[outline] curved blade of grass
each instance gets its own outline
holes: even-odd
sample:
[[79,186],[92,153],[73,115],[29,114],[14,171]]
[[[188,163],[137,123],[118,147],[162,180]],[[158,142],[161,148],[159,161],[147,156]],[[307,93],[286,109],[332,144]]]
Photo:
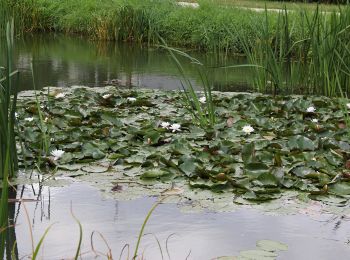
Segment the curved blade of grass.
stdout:
[[[99,253],[100,254],[101,254],[107,257],[107,259],[113,259],[112,255],[112,251],[107,241],[103,235],[98,231],[94,231],[91,233],[90,242],[92,251],[96,254],[97,257]],[[101,238],[105,244],[108,249],[108,253],[107,254],[103,254],[102,252],[97,251],[94,247],[93,241],[93,237],[96,232]]]
[[174,233],[173,233],[169,235],[166,240],[166,250],[169,260],[171,259],[169,251],[168,244],[170,237],[174,236],[176,234]]
[[157,203],[154,204],[148,213],[143,223],[140,231],[139,234],[137,242],[135,249],[134,254],[132,259],[136,259],[138,251],[142,236],[143,236],[144,230],[149,219],[155,209],[169,196],[168,196],[161,198]]
[[126,259],[130,259],[129,258],[130,245],[129,244],[125,244],[122,249],[120,255],[119,260],[121,260],[124,252],[125,248],[128,248],[128,252],[127,257]]
[[55,223],[52,224],[46,229],[39,242],[35,248],[32,258],[32,260],[35,260],[40,250],[42,244],[46,236],[51,228]]
[[159,248],[162,260],[164,259],[163,251],[159,240],[156,235],[152,233],[147,233],[149,234],[145,234],[144,236],[149,235],[153,235],[153,236],[155,239],[158,245],[158,249]]
[[71,209],[70,207],[71,214],[75,221],[78,223],[79,227],[79,240],[78,245],[74,259],[77,260],[79,256],[81,248],[83,232],[82,226],[80,222],[76,217],[73,212],[72,205],[71,203]]

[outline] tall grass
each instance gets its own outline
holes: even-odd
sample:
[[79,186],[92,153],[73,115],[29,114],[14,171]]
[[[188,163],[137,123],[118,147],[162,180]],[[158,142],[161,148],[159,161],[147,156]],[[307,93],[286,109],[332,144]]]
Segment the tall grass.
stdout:
[[304,11],[298,13],[299,21],[302,25],[301,38],[297,39],[293,37],[295,28],[295,20],[290,19],[290,15],[286,9],[278,14],[278,26],[273,30],[270,24],[267,11],[265,11],[265,19],[262,27],[261,34],[253,43],[243,33],[239,37],[244,47],[244,52],[248,58],[250,64],[255,65],[254,70],[253,84],[256,90],[260,92],[270,92],[275,93],[288,92],[286,93],[294,92],[318,94],[329,96],[340,96],[340,89],[345,92],[349,92],[350,74],[350,43],[348,39],[350,38],[350,8],[348,7],[330,14],[320,12],[318,8],[311,14]]
[[[181,83],[183,92],[183,100],[185,104],[187,109],[192,116],[193,120],[204,129],[209,127],[213,127],[216,121],[215,108],[212,95],[212,85],[207,77],[208,69],[205,65],[198,60],[184,52],[178,50],[167,46],[164,40],[161,38],[163,45],[160,46],[164,48],[169,52],[171,57],[178,69],[181,79]],[[177,55],[184,57],[193,64],[197,66],[197,70],[201,80],[202,92],[197,92],[190,79],[186,76],[186,72],[183,67],[181,63],[177,57]],[[201,102],[201,98],[205,98],[204,101]]]
[[3,45],[6,50],[6,66],[0,68],[0,180],[2,180],[1,184],[0,217],[0,259],[3,259],[4,254],[8,225],[8,187],[9,189],[8,179],[13,177],[18,167],[16,145],[14,129],[15,123],[15,117],[17,94],[16,86],[12,81],[12,76],[18,73],[16,71],[12,72],[12,59],[13,37],[14,28],[13,27],[13,23],[7,23],[6,30],[6,43]]
[[[159,44],[158,34],[169,44],[173,46],[202,50],[215,51],[242,52],[242,47],[237,37],[227,34],[221,24],[226,24],[230,29],[241,28],[249,36],[255,38],[264,15],[253,11],[240,9],[232,7],[223,7],[216,4],[212,1],[204,0],[199,1],[201,7],[196,9],[181,7],[177,5],[175,0],[132,0],[128,1],[120,0],[68,0],[64,1],[46,0],[0,0],[7,4],[6,12],[15,16],[16,29],[18,33],[27,32],[52,32],[50,31],[85,35],[94,39],[139,42],[150,44]],[[275,23],[276,14],[271,12],[270,17]],[[2,5],[0,5],[1,13]]]

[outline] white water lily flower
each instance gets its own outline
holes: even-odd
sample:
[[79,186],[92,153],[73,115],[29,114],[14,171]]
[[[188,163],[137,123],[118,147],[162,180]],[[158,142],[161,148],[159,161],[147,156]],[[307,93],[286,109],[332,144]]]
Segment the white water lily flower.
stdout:
[[346,105],[349,110],[350,108],[350,103],[347,103]]
[[48,117],[45,117],[44,122],[47,123],[48,121]]
[[248,125],[247,125],[243,127],[242,130],[243,132],[247,134],[252,134],[250,133],[254,132],[254,128],[252,126]]
[[135,102],[137,99],[133,97],[128,97],[127,100],[131,102]]
[[57,93],[59,94],[55,95],[56,100],[57,99],[63,98],[67,95],[64,93]]
[[313,124],[314,123],[318,123],[318,119],[314,119],[316,118],[312,119]]
[[136,100],[136,98],[132,97],[127,97],[127,100],[131,102],[137,101]]
[[35,119],[32,117],[27,117],[29,118],[25,118],[24,120],[30,122],[31,122]]
[[51,153],[50,153],[54,158],[54,160],[57,160],[61,158],[65,152],[66,151],[60,150],[54,149],[56,150],[51,151]]
[[312,106],[310,107],[308,107],[306,111],[306,112],[310,113],[314,113],[316,110],[316,108]]
[[162,128],[169,129],[170,123],[168,122],[162,122],[161,125]]
[[106,94],[102,96],[103,99],[107,99],[111,97],[113,95],[111,94]]
[[176,123],[174,124],[173,124],[168,128],[171,130],[173,131],[171,132],[181,131],[180,127],[181,129],[181,125]]
[[15,112],[15,118],[18,119],[18,114],[19,113]]
[[206,97],[204,96],[200,98],[199,97],[199,102],[203,104],[206,103]]

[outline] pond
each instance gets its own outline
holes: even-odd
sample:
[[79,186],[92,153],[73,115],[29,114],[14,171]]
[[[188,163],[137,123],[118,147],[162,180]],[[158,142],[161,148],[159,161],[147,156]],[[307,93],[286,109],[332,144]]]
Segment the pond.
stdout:
[[[178,72],[177,67],[169,56],[167,51],[155,47],[149,48],[136,45],[122,44],[116,44],[112,42],[96,42],[77,37],[71,37],[59,35],[34,35],[16,40],[15,66],[21,72],[20,85],[21,90],[33,89],[31,67],[32,62],[35,74],[35,82],[37,90],[46,86],[68,87],[72,85],[83,85],[91,87],[99,87],[117,78],[122,85],[148,88],[171,89],[177,89],[182,86],[177,78]],[[249,80],[252,73],[246,68],[238,68],[232,69],[212,68],[209,73],[215,90],[226,91],[238,91],[249,90]],[[225,66],[245,63],[245,59],[238,57],[229,57],[224,54],[206,54],[195,52],[188,52],[209,67]],[[193,84],[199,88],[200,79],[195,66],[190,64],[188,60],[184,60],[183,65]]]
[[[20,159],[20,166],[35,167],[36,159],[42,155],[42,129],[46,129],[51,152],[55,149],[65,149],[65,154],[59,159],[45,157],[46,162],[57,169],[55,178],[62,178],[63,186],[59,184],[41,186],[36,183],[18,182],[16,198],[24,199],[24,203],[11,203],[11,216],[16,219],[16,236],[19,258],[30,255],[32,244],[28,227],[33,229],[34,242],[38,242],[47,228],[54,223],[45,240],[40,255],[45,259],[72,258],[78,245],[79,229],[70,211],[71,204],[75,216],[81,221],[84,233],[82,248],[83,259],[90,259],[94,257],[90,244],[90,235],[95,230],[101,232],[111,248],[114,258],[118,258],[124,244],[130,244],[132,254],[142,224],[149,210],[157,201],[156,197],[171,187],[183,191],[179,201],[174,200],[158,206],[146,227],[140,250],[147,259],[178,259],[214,259],[221,256],[240,256],[244,259],[348,259],[350,252],[349,176],[345,170],[344,161],[350,150],[339,100],[317,97],[282,97],[272,100],[270,96],[245,94],[213,93],[219,121],[214,130],[199,128],[179,101],[181,93],[149,89],[173,90],[180,87],[176,68],[167,53],[158,49],[108,43],[100,43],[57,35],[28,37],[16,41],[16,65],[21,72],[20,85],[22,90],[33,89],[31,67],[33,62],[36,88],[42,89],[48,85],[58,87],[39,97],[41,106],[35,104],[33,92],[22,92],[18,106],[19,137],[25,139],[26,157]],[[217,91],[248,91],[250,71],[214,69],[210,75]],[[212,67],[230,64],[243,64],[244,60],[216,55],[192,54]],[[186,69],[192,82],[199,88],[196,68],[186,63]],[[265,242],[289,249],[273,253],[261,249]],[[97,234],[93,242],[97,250],[106,252],[106,246]],[[175,131],[161,125],[166,122],[181,123],[181,130]],[[38,113],[39,106],[45,115],[46,128],[41,128]],[[117,78],[123,88],[101,87]],[[253,132],[245,133],[241,130],[249,125]],[[93,88],[69,87],[73,85],[85,85]]]
[[[256,210],[244,208],[231,212],[224,212],[218,213],[207,210],[197,213],[184,212],[175,204],[161,204],[152,215],[145,231],[146,235],[142,240],[141,247],[146,259],[161,259],[161,254],[155,236],[159,239],[166,260],[166,241],[168,237],[168,248],[171,259],[185,259],[190,254],[187,259],[214,259],[219,256],[231,256],[238,255],[240,251],[255,249],[257,241],[264,239],[279,241],[288,245],[288,250],[279,252],[277,259],[349,259],[350,247],[347,243],[350,236],[350,223],[340,218],[335,218],[331,215],[320,215],[316,211],[302,212],[292,215],[282,215],[276,216],[262,213]],[[25,202],[29,216],[30,224],[33,229],[34,241],[37,243],[47,227],[51,224],[55,223],[50,230],[43,245],[43,253],[44,259],[66,259],[74,256],[79,236],[79,229],[70,212],[71,204],[75,215],[82,223],[84,235],[82,251],[86,253],[83,258],[88,259],[93,257],[90,244],[90,236],[93,231],[101,232],[111,248],[115,259],[117,259],[124,245],[128,243],[133,251],[143,221],[149,210],[156,201],[156,198],[145,198],[129,201],[118,201],[107,198],[103,198],[97,189],[80,182],[74,182],[70,185],[65,187],[41,187],[37,184],[22,186],[18,187],[18,193],[23,192],[22,199],[39,199],[39,201]],[[22,257],[31,252],[31,243],[27,218],[22,203],[17,220],[16,232],[19,256]],[[97,234],[94,240],[95,248],[105,253],[107,248]]]

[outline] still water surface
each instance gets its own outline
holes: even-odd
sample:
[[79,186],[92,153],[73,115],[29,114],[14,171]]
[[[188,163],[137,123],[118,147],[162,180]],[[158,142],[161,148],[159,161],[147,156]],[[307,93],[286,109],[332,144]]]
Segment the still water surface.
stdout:
[[[161,204],[155,211],[146,227],[145,233],[149,234],[143,238],[140,252],[144,252],[145,259],[161,259],[160,251],[154,236],[158,238],[161,245],[166,259],[166,241],[169,236],[168,247],[171,259],[185,259],[190,252],[188,259],[214,259],[219,256],[228,255],[238,255],[241,250],[255,249],[255,242],[262,239],[269,239],[286,243],[289,247],[288,251],[280,252],[277,259],[350,259],[350,245],[346,243],[350,237],[350,223],[346,221],[339,222],[330,215],[310,216],[301,214],[281,216],[270,216],[251,209],[242,209],[235,212],[219,213],[212,212],[192,213],[184,213],[174,204]],[[82,249],[84,259],[93,259],[90,244],[90,235],[95,230],[101,232],[111,248],[115,260],[119,259],[119,255],[124,245],[128,242],[133,250],[136,243],[138,233],[148,211],[156,201],[154,198],[144,198],[131,201],[118,201],[102,198],[98,190],[82,183],[74,183],[63,188],[43,187],[39,202],[29,202],[25,203],[33,230],[34,239],[37,243],[45,230],[50,224],[55,223],[52,227],[44,242],[42,255],[44,259],[70,259],[74,256],[78,239],[79,229],[70,212],[70,205],[73,205],[74,214],[82,223],[84,235]],[[27,219],[22,205],[18,214],[16,231],[19,255],[23,256],[31,252],[31,245]],[[23,195],[25,199],[36,198],[39,191],[39,186],[25,185]],[[94,245],[99,251],[106,252],[106,247],[99,236],[95,236]]]
[[[167,89],[177,89],[181,87],[179,80],[177,68],[167,51],[156,48],[146,48],[141,46],[116,43],[112,42],[96,42],[81,38],[58,35],[35,35],[16,40],[15,48],[15,65],[21,73],[19,86],[22,90],[33,88],[31,70],[31,64],[33,64],[36,88],[41,88],[48,86],[68,87],[72,85],[84,85],[92,87],[99,87],[104,85],[107,80],[119,79],[123,85],[132,85],[137,87]],[[212,67],[207,75],[215,90],[228,91],[238,91],[249,90],[249,84],[252,72],[246,68],[225,69]],[[206,54],[195,52],[188,52],[209,67],[225,66],[245,63],[244,58],[228,57],[224,54]],[[200,78],[198,72],[198,66],[193,65],[187,59],[180,59],[188,76],[194,85],[200,87]]]
[[[256,241],[263,239],[270,239],[288,244],[290,250],[279,253],[279,259],[350,259],[350,246],[347,242],[350,237],[350,223],[345,219],[340,220],[329,215],[311,216],[300,214],[284,216],[269,216],[252,209],[242,209],[235,212],[225,213],[206,212],[198,213],[184,213],[174,204],[162,204],[155,211],[146,227],[146,233],[151,233],[143,238],[141,247],[146,259],[161,259],[161,254],[154,235],[159,239],[165,259],[169,259],[166,252],[166,241],[169,236],[168,246],[171,259],[204,259],[210,259],[225,255],[238,255],[240,250],[254,249]],[[33,63],[36,86],[39,89],[46,86],[68,87],[72,85],[84,85],[94,87],[103,86],[105,81],[119,79],[123,84],[146,88],[177,89],[180,85],[177,75],[177,69],[167,53],[155,48],[145,48],[123,44],[91,42],[85,39],[55,35],[27,37],[16,41],[15,65],[21,71],[20,82],[20,90],[33,89],[31,69]],[[75,214],[82,224],[84,233],[82,249],[84,259],[94,259],[90,245],[90,235],[95,230],[101,232],[111,248],[114,259],[118,259],[123,246],[128,243],[134,249],[139,231],[148,211],[155,202],[155,198],[146,198],[130,201],[118,201],[102,198],[98,190],[82,183],[74,183],[69,186],[57,188],[43,186],[39,202],[26,202],[30,224],[28,222],[23,205],[16,204],[13,213],[17,217],[16,234],[19,256],[23,257],[31,252],[31,241],[29,233],[29,226],[33,228],[34,241],[37,243],[47,227],[54,222],[44,242],[43,251],[40,256],[44,259],[65,259],[74,257],[78,239],[79,229],[70,212],[71,202]],[[247,91],[251,74],[248,69],[211,69],[210,78],[216,90],[229,91]],[[220,55],[191,53],[209,66],[220,66],[245,63],[240,59],[234,59]],[[36,185],[25,185],[23,189],[23,199],[36,199],[40,188]],[[193,84],[199,87],[199,80],[195,65],[184,62],[184,66]],[[95,246],[99,251],[106,252],[106,247],[99,237],[95,236]]]

